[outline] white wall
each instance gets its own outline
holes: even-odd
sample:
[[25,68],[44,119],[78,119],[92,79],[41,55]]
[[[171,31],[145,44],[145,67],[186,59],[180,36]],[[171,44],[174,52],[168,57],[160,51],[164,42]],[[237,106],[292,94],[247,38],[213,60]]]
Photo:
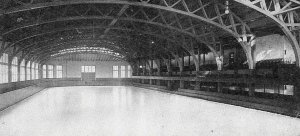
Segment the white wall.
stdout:
[[97,62],[93,61],[66,61],[62,62],[58,61],[51,61],[46,64],[58,65],[62,65],[63,67],[63,77],[70,78],[81,78],[81,66],[85,65],[92,66],[96,66],[96,78],[112,78],[112,67],[115,66],[119,66],[119,77],[121,72],[120,71],[121,67],[120,66],[126,66],[126,78],[128,74],[127,71],[127,66],[130,64],[124,61],[101,61]]
[[[289,61],[293,62],[295,61],[295,57],[294,52],[290,43],[286,37],[286,36],[275,34],[274,35],[270,35],[256,38],[255,61],[263,60],[274,59],[284,58],[285,61]],[[285,51],[286,49],[286,53],[285,55]]]

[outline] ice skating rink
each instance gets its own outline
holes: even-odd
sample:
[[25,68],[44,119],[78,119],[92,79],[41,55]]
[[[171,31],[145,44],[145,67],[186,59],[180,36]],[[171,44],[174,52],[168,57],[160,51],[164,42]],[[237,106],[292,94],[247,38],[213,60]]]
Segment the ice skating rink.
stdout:
[[300,136],[300,119],[285,116],[246,108],[213,102],[187,97],[159,92],[135,87],[58,87],[44,90],[33,96],[5,110],[0,113],[0,136]]

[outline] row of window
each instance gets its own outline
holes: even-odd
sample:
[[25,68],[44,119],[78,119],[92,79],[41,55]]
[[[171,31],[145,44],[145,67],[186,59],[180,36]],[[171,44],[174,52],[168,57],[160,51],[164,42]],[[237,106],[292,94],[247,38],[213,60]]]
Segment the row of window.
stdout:
[[[120,66],[120,70],[119,71],[119,66],[113,66],[113,78],[125,78],[126,76],[126,66]],[[131,77],[131,67],[129,66],[127,66],[127,77]],[[120,75],[119,73],[120,71]]]
[[[27,65],[25,65],[25,60],[22,60],[21,64],[20,62],[20,74],[18,71],[18,58],[16,57],[14,57],[11,64],[11,82],[17,82],[18,80],[18,75],[20,75],[20,81],[30,80],[39,79],[39,64],[34,62],[31,63],[29,60],[27,63]],[[8,62],[8,54],[4,53],[0,58],[0,83],[7,83],[9,82],[8,75],[9,71]],[[53,78],[54,74],[53,76],[54,72],[53,65],[43,65],[43,78]],[[62,78],[62,66],[56,66],[56,78]],[[47,72],[45,71],[47,66],[48,66],[48,70]],[[48,75],[47,73],[48,71]]]
[[95,66],[81,66],[81,72],[84,73],[95,73]]
[[[52,65],[43,65],[42,69],[43,73],[42,78],[54,78],[54,66]],[[61,65],[57,65],[56,68],[56,78],[60,78],[64,77],[62,75],[63,71],[63,67]]]
[[[37,63],[28,61],[26,66],[25,64],[25,60],[23,60],[20,64],[20,73],[18,73],[18,58],[14,57],[12,61],[11,68],[11,82],[17,82],[18,80],[18,75],[20,75],[20,81],[30,80],[39,79],[39,69],[40,65]],[[61,65],[57,65],[55,69],[53,65],[44,65],[40,68],[42,68],[42,73],[41,77],[44,78],[54,78],[54,76],[57,78],[62,78],[63,76],[63,68]],[[0,83],[8,83],[8,75],[9,71],[8,62],[8,54],[4,54],[1,56],[0,61]],[[113,78],[122,78],[131,77],[131,67],[129,66],[113,66],[112,69],[113,74]],[[91,73],[96,72],[96,67],[94,66],[82,66],[81,68],[81,72],[86,73]],[[56,70],[56,75],[54,75],[54,70]]]
[[2,54],[4,55],[0,57],[0,83],[4,83],[8,82],[8,54]]
[[[127,66],[127,69],[126,68],[126,66],[120,66],[120,70],[119,71],[119,66],[113,66],[112,68],[113,78],[126,78],[126,70],[127,70],[127,77],[131,77],[131,67],[129,66]],[[84,73],[95,73],[96,71],[96,67],[94,66],[81,66],[81,72]],[[119,73],[120,71],[120,75]]]

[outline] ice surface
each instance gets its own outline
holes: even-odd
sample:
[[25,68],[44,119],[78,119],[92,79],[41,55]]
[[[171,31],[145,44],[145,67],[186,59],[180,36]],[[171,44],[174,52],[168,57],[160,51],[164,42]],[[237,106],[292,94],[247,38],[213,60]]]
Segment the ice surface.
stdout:
[[300,136],[300,119],[290,117],[271,113],[203,100],[171,94],[133,87],[59,87],[47,89],[5,110],[0,113],[0,136]]

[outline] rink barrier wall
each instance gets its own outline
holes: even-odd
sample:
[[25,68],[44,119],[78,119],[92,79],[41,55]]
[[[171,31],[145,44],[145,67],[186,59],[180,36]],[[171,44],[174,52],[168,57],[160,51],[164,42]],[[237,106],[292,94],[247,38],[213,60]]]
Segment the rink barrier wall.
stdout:
[[131,80],[125,78],[121,79],[105,78],[99,78],[93,81],[83,81],[79,78],[69,78],[67,79],[43,79],[33,80],[18,82],[14,82],[10,83],[0,84],[0,111],[1,111],[25,99],[37,93],[46,88],[54,87],[73,86],[131,86]]
[[131,86],[131,79],[125,78],[118,79],[116,78],[97,78],[96,80],[90,81],[84,81],[79,78],[69,78],[67,79],[44,79],[40,80],[43,81],[38,84],[39,86],[52,87],[56,87],[73,86]]
[[287,102],[274,100],[270,100],[261,98],[250,97],[244,96],[235,95],[227,94],[222,94],[215,92],[200,91],[187,89],[180,89],[180,88],[176,91],[171,91],[168,89],[161,86],[145,84],[137,83],[133,83],[133,86],[138,87],[154,90],[170,93],[175,94],[191,97],[198,98],[211,101],[217,102],[234,105],[243,107],[265,111],[275,113],[296,117],[299,112],[300,114],[300,111],[294,110],[295,108],[293,103],[291,102]]
[[46,88],[54,87],[71,86],[135,86],[164,92],[193,97],[204,99],[217,102],[225,103],[239,106],[261,110],[292,116],[295,114],[300,112],[293,110],[293,103],[279,101],[260,98],[251,97],[235,95],[227,94],[222,94],[214,92],[200,91],[193,90],[187,89],[178,89],[178,91],[171,91],[165,86],[160,86],[147,84],[135,83],[132,82],[132,79],[128,78],[119,79],[113,78],[99,78],[93,81],[83,81],[79,78],[70,78],[66,79],[44,79],[34,80],[19,82],[0,84],[0,111],[20,101],[25,99]]
[[44,89],[46,88],[42,87],[34,86],[31,86],[23,88],[8,92],[4,93],[0,95],[0,111],[1,111],[21,101],[39,92]]
[[6,93],[12,91],[23,88],[36,85],[35,82],[37,81],[33,80],[29,80],[31,81],[26,81],[16,82],[8,83],[0,84],[0,94]]
[[123,86],[132,85],[131,83],[131,79],[127,78],[115,79],[117,78],[97,78],[96,80],[92,81],[83,81],[79,78],[64,78],[62,79],[45,79],[31,80],[27,81],[15,82],[0,84],[0,95],[4,93],[5,93],[19,89],[20,89],[31,86],[54,87],[67,86]]

